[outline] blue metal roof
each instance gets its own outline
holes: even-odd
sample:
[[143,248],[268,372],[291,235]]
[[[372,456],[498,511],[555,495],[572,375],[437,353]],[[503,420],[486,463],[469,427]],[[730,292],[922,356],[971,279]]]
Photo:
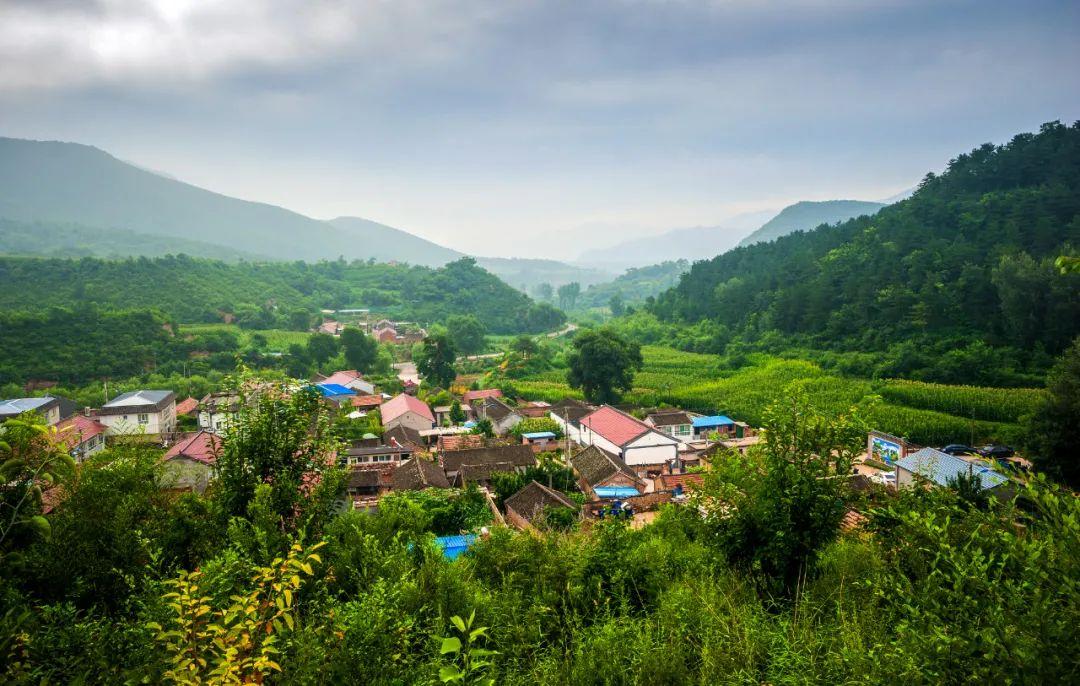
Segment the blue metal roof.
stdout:
[[724,415],[714,415],[716,416],[696,417],[691,421],[694,428],[704,428],[729,425],[734,425],[735,421]]
[[950,479],[955,480],[958,475],[974,474],[979,478],[983,489],[990,489],[1009,481],[1006,477],[985,466],[967,461],[931,448],[924,448],[896,461],[896,466],[928,479],[940,486],[947,486]]
[[316,388],[321,392],[323,396],[352,395],[356,395],[355,391],[345,386],[338,384],[316,384]]
[[476,541],[477,537],[474,533],[464,535],[456,535],[440,537],[435,538],[436,544],[442,549],[444,554],[448,559],[453,560],[461,555]]
[[544,431],[540,432],[531,432],[522,434],[523,438],[530,439],[530,440],[548,438],[555,438],[556,434],[550,431]]
[[617,486],[601,486],[593,489],[597,496],[601,498],[626,498],[641,495],[637,488]]

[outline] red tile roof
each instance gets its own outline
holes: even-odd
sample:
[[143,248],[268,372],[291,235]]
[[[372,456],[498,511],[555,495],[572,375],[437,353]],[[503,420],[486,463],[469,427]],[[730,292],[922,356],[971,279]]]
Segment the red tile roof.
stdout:
[[356,396],[352,397],[351,402],[354,407],[377,407],[382,405],[383,401],[382,397],[378,395],[367,395],[363,396]]
[[343,370],[335,372],[325,379],[320,383],[347,385],[359,379],[363,378],[361,374],[355,370]]
[[486,389],[484,390],[471,390],[466,392],[463,396],[463,403],[470,404],[475,400],[486,398],[496,398],[503,397],[503,392],[499,389]]
[[57,439],[65,445],[69,450],[73,449],[83,442],[93,437],[104,433],[107,427],[92,418],[77,414],[57,424]]
[[412,396],[404,394],[399,394],[382,405],[381,410],[382,421],[384,425],[411,411],[416,413],[424,417],[434,423],[435,419],[428,405],[422,401]]
[[652,430],[652,428],[635,418],[612,407],[605,405],[581,419],[580,424],[606,439],[615,445],[622,446]]
[[177,416],[186,415],[193,413],[198,409],[199,401],[191,397],[189,397],[177,403],[175,409]]
[[477,434],[461,434],[457,435],[447,435],[439,436],[437,440],[437,447],[440,452],[445,452],[485,447],[485,436]]
[[207,431],[200,431],[193,434],[190,434],[173,445],[165,454],[161,460],[166,461],[178,457],[185,457],[206,464],[213,464],[221,448],[221,438]]

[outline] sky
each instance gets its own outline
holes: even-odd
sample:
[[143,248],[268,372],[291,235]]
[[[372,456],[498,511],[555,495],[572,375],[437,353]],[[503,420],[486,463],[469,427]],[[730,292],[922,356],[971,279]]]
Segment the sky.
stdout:
[[927,171],[940,171],[951,157],[987,141],[998,143],[1047,121],[1080,119],[1080,2],[965,0],[726,0],[420,1],[228,0],[0,0],[0,135],[91,144],[133,163],[227,195],[276,204],[322,219],[349,214],[379,221],[473,254],[564,258],[633,237],[691,226],[725,226],[799,200],[881,199],[914,186]]

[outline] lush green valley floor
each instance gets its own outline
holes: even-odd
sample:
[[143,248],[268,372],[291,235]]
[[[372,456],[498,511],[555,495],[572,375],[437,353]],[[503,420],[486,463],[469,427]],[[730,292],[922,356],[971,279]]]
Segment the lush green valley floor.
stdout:
[[[1016,442],[1019,431],[1018,418],[1032,411],[1043,391],[1036,389],[1002,389],[893,380],[878,381],[837,376],[810,361],[783,359],[762,354],[749,355],[750,365],[735,369],[722,367],[718,356],[684,352],[661,346],[643,346],[644,368],[635,376],[634,389],[623,398],[625,403],[640,406],[672,405],[703,413],[720,412],[759,426],[766,407],[793,386],[801,386],[821,411],[842,412],[855,405],[865,408],[875,427],[922,444],[989,441]],[[527,398],[554,400],[581,395],[566,385],[565,370],[557,369],[514,381],[515,388]]]

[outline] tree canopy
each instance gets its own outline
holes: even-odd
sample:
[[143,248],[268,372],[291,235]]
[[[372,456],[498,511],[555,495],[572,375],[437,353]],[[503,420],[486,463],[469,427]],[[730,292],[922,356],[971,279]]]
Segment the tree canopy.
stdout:
[[641,368],[643,362],[639,345],[624,338],[611,329],[587,329],[577,333],[573,342],[573,349],[568,357],[567,381],[572,388],[580,389],[589,401],[601,403],[616,403],[622,393],[631,389],[635,371]]

